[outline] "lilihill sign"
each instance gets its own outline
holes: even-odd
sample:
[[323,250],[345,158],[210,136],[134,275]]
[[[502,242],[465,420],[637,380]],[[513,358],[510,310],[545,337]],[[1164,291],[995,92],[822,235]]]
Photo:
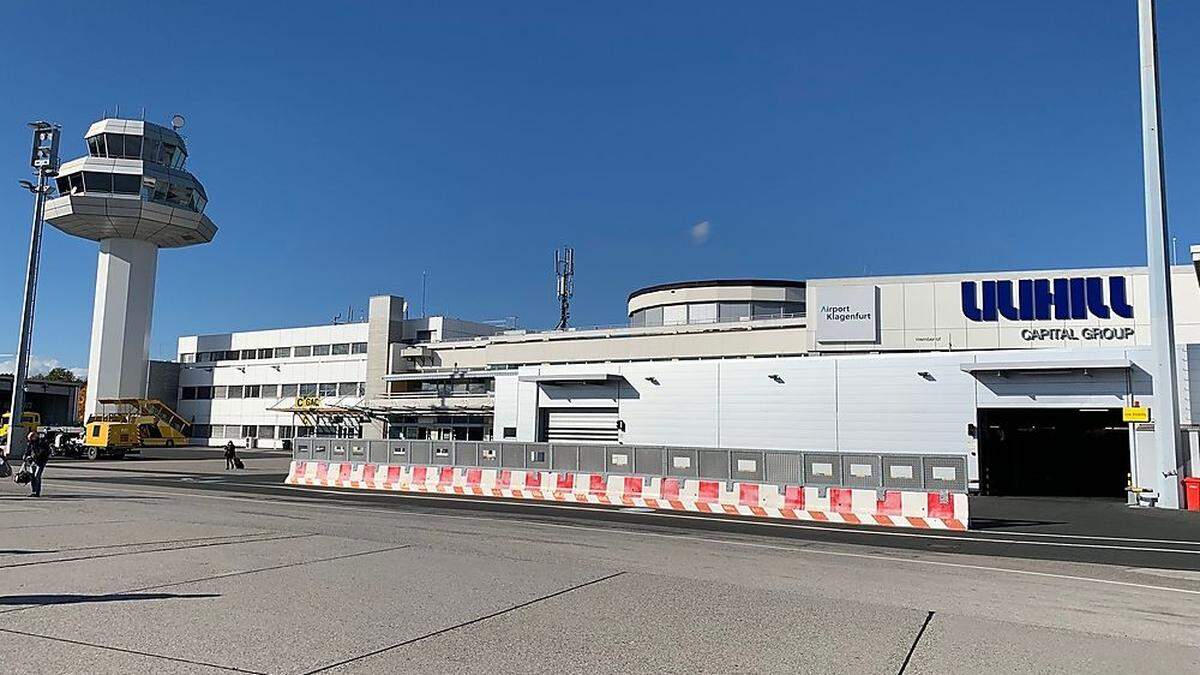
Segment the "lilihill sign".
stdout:
[[[1100,277],[1040,278],[1035,279],[967,281],[961,282],[962,312],[967,319],[975,322],[1073,320],[1114,320],[1134,318],[1134,307],[1128,302],[1127,281],[1124,276]],[[1021,331],[1021,338],[1026,341],[1101,340],[1128,340],[1135,334],[1132,326],[1106,327],[1084,327],[1026,328]]]

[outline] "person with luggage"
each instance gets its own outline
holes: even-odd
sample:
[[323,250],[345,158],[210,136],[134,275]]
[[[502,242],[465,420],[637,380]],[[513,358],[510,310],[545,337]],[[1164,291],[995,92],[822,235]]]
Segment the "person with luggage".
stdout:
[[232,440],[229,440],[225,446],[224,455],[226,462],[226,470],[235,469],[236,453],[236,449]]
[[23,469],[31,474],[30,483],[31,490],[30,497],[41,497],[42,477],[51,455],[50,443],[36,432],[31,431],[28,435],[28,442]]

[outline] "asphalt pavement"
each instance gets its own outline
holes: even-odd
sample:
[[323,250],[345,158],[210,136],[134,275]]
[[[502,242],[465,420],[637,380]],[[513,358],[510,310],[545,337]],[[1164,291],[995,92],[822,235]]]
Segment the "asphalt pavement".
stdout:
[[1200,581],[1200,542],[1186,519],[1162,528],[1174,538],[1079,534],[1065,525],[1095,526],[1078,517],[1018,518],[975,532],[939,539],[828,527],[784,528],[735,521],[669,518],[612,509],[576,510],[280,486],[287,456],[247,453],[246,472],[226,472],[217,451],[178,451],[180,455],[121,462],[55,462],[48,471],[44,499],[29,499],[12,483],[0,485],[0,571],[0,652],[7,672],[235,672],[268,673],[359,672],[979,672],[1196,672],[1200,665]]

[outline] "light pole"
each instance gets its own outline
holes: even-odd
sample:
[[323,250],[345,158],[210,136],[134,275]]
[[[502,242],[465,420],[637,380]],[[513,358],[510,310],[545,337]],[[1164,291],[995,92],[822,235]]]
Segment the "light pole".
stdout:
[[1153,385],[1153,412],[1156,446],[1156,465],[1161,478],[1158,504],[1165,508],[1179,508],[1179,444],[1178,389],[1171,284],[1168,250],[1170,239],[1168,231],[1162,149],[1155,0],[1139,0],[1139,29],[1145,196],[1145,217],[1149,287],[1151,341],[1154,360]]
[[14,371],[10,416],[10,426],[4,453],[14,457],[24,455],[26,438],[20,432],[24,402],[24,391],[30,354],[38,269],[39,265],[44,206],[50,187],[48,179],[57,174],[59,164],[58,155],[60,129],[58,125],[43,121],[29,123],[33,133],[31,164],[37,177],[36,185],[28,181],[21,181],[21,185],[34,194],[34,210],[24,294],[24,301]]

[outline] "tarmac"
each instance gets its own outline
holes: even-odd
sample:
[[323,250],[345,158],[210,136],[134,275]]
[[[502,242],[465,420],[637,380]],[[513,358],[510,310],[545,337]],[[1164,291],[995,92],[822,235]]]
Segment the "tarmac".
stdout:
[[[155,451],[139,462],[52,462],[41,499],[27,498],[14,483],[0,484],[0,572],[0,650],[5,672],[369,673],[398,672],[802,672],[927,673],[1200,671],[1200,521],[1192,514],[1147,514],[1103,503],[1067,503],[1061,516],[1032,518],[1029,501],[980,505],[986,527],[958,539],[928,539],[835,528],[786,529],[728,520],[685,520],[617,510],[568,510],[282,487],[288,458],[272,453],[245,453],[247,471],[226,471],[218,450]],[[1145,515],[1143,530],[1124,532]]]

